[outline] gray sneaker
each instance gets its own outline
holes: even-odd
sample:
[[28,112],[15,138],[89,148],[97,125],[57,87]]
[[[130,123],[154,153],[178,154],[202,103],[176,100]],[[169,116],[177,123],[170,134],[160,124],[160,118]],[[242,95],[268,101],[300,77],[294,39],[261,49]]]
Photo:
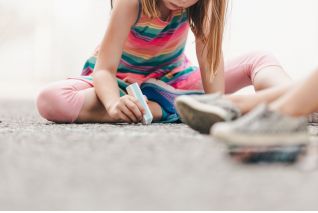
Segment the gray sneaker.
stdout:
[[216,138],[226,142],[231,145],[246,146],[278,146],[287,145],[285,146],[307,144],[309,141],[309,135],[307,127],[308,121],[306,118],[296,118],[285,116],[277,112],[270,111],[266,105],[261,105],[248,114],[237,120],[231,123],[224,123],[216,124],[211,130],[211,134]]
[[205,95],[181,96],[177,98],[175,104],[178,112],[183,122],[188,125],[192,128],[204,134],[209,134],[211,128],[215,123],[220,122],[224,122],[231,121],[240,117],[240,110],[231,102],[223,97],[223,95],[219,93],[215,93],[217,94]]
[[308,118],[308,122],[313,125],[318,125],[318,113],[316,112],[311,114],[310,114]]

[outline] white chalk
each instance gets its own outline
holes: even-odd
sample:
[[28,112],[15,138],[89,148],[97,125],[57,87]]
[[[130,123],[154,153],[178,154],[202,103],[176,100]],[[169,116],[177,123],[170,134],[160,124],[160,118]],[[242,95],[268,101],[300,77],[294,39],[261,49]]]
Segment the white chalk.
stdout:
[[153,120],[153,116],[150,110],[142,92],[138,84],[139,83],[134,83],[127,87],[126,89],[129,95],[133,96],[138,99],[138,100],[144,108],[145,110],[145,114],[143,115],[143,119],[142,123],[146,125],[147,125],[151,124]]

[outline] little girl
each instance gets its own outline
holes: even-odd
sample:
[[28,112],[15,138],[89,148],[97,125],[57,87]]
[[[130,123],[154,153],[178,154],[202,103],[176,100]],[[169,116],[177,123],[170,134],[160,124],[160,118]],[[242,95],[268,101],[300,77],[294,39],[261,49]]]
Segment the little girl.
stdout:
[[[232,93],[245,86],[254,85],[256,91],[283,83],[289,79],[277,61],[273,56],[261,53],[255,53],[244,56],[229,63],[224,67],[222,48],[224,26],[227,2],[223,0],[115,0],[110,22],[102,42],[93,57],[88,60],[80,77],[72,78],[49,85],[40,92],[37,101],[37,106],[40,113],[45,119],[59,123],[88,123],[92,122],[113,123],[137,123],[141,121],[144,110],[140,103],[133,97],[127,95],[125,89],[129,84],[138,82],[147,100],[156,122],[175,122],[179,120],[174,104],[175,98],[180,95],[220,92]],[[196,48],[200,69],[191,65],[184,53],[185,46],[190,27],[196,38]]]

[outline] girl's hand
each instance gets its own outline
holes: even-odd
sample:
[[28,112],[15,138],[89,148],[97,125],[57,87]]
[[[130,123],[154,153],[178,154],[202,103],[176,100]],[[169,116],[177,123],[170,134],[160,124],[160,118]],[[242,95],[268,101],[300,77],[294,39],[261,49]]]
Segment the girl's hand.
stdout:
[[107,107],[107,111],[110,117],[117,121],[121,122],[134,123],[138,123],[142,121],[145,110],[136,98],[132,96],[126,95],[127,96],[120,97],[118,100]]

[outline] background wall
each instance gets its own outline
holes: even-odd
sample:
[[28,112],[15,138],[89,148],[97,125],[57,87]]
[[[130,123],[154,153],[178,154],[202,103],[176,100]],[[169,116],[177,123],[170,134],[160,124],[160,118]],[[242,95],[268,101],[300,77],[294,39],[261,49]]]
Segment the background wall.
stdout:
[[[1,64],[0,93],[0,98],[34,98],[38,89],[47,82],[66,78],[67,76],[78,75],[85,60],[93,50],[102,37],[108,22],[110,10],[108,0],[0,0],[0,60]],[[254,50],[264,50],[272,52],[277,56],[290,74],[295,79],[303,78],[318,65],[318,0],[231,0],[230,6],[225,43],[224,42],[225,57],[230,58]],[[195,63],[194,39],[191,34],[188,44],[187,53]]]

